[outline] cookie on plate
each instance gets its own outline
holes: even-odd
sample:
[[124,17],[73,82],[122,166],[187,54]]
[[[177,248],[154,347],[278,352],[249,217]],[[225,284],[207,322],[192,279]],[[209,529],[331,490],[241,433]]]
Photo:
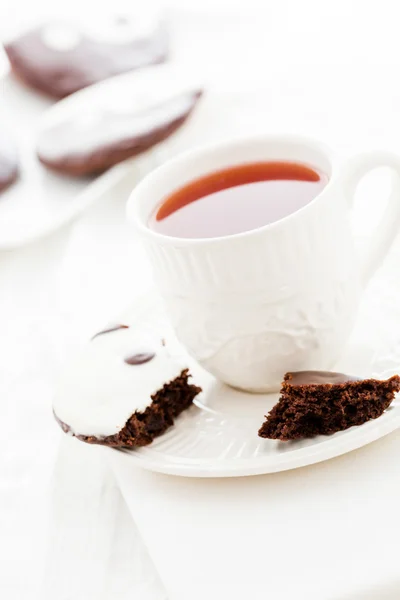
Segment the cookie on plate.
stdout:
[[164,339],[156,339],[138,327],[119,324],[108,328],[95,335],[83,351],[66,370],[60,380],[53,404],[54,416],[64,431],[87,443],[100,444],[112,447],[131,448],[147,445],[173,425],[175,418],[183,411],[191,406],[194,398],[202,390],[191,382],[188,368],[172,356]]
[[156,14],[143,10],[134,15],[118,14],[103,16],[97,15],[89,22],[57,21],[36,27],[5,43],[5,50],[8,56],[12,70],[22,81],[39,91],[57,98],[61,98],[92,84],[118,74],[148,65],[162,62],[166,59],[168,51],[168,32],[164,21]]
[[61,173],[76,176],[96,174],[124,160],[142,153],[169,137],[183,125],[195,107],[202,93],[201,88],[185,84],[185,80],[169,79],[167,74],[176,72],[166,67],[151,67],[138,73],[124,75],[102,83],[77,93],[52,108],[44,118],[37,137],[37,153],[41,162],[48,167]]
[[380,417],[393,401],[396,393],[400,391],[400,377],[396,375],[386,380],[364,379],[340,373],[320,371],[300,371],[286,374],[282,385],[280,400],[271,410],[259,431],[260,437],[286,441],[322,435],[329,435],[356,425],[360,425],[372,419]]
[[18,157],[16,148],[10,136],[4,131],[0,129],[0,192],[5,189],[16,180],[18,173]]

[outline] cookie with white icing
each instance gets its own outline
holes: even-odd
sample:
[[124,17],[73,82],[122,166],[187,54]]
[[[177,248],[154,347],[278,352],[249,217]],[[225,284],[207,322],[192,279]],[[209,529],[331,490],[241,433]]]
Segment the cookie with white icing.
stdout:
[[187,367],[170,354],[166,342],[138,328],[121,324],[109,327],[95,336],[66,370],[60,379],[53,405],[54,414],[62,429],[85,442],[110,446],[130,448],[147,445],[173,425],[175,418],[184,410],[190,407],[195,397],[202,389],[188,382],[190,376]]
[[118,14],[105,16],[97,15],[91,22],[67,21],[57,21],[36,27],[6,42],[4,46],[14,73],[25,83],[41,92],[57,98],[62,98],[76,91],[117,74],[129,71],[148,65],[162,62],[166,59],[168,51],[168,34],[165,22],[157,13],[143,9],[135,15]]
[[49,111],[39,129],[37,141],[37,153],[40,161],[48,167],[64,174],[80,176],[98,173],[124,160],[142,153],[169,137],[183,125],[195,107],[202,93],[201,88],[184,78],[168,79],[169,74],[175,75],[175,71],[163,66],[146,69],[141,72],[122,76],[82,91],[66,100]]
[[5,189],[15,181],[18,175],[18,159],[16,147],[8,134],[2,130],[0,132],[0,192]]

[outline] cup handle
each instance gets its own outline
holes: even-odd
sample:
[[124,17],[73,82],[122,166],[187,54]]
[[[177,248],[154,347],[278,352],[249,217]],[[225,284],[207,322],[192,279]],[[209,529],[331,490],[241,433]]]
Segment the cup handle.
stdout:
[[344,179],[344,190],[352,206],[356,190],[362,178],[374,169],[381,167],[390,167],[394,173],[392,188],[385,211],[372,236],[371,241],[361,260],[362,280],[363,286],[367,285],[369,281],[387,254],[400,228],[400,157],[390,152],[370,152],[356,156],[348,162]]

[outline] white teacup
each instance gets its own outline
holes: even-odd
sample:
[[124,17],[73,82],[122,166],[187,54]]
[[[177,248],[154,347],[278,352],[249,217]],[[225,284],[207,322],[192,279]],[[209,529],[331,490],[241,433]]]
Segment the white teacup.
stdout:
[[[142,235],[154,270],[155,280],[165,301],[168,313],[179,339],[202,366],[229,385],[254,392],[273,391],[279,388],[284,373],[291,370],[331,369],[338,358],[352,330],[363,289],[385,255],[400,226],[400,158],[390,153],[370,153],[357,157],[339,169],[328,148],[312,140],[289,136],[263,136],[232,141],[190,151],[168,162],[148,175],[134,190],[128,203],[128,215]],[[152,211],[171,193],[191,181],[216,170],[240,164],[269,160],[297,161],[313,166],[329,175],[329,182],[316,198],[299,210],[280,220],[253,230],[224,237],[201,239],[168,237],[149,228],[148,221]],[[359,258],[355,248],[350,219],[355,190],[361,178],[369,171],[380,166],[390,166],[396,173],[396,188],[389,199],[385,214],[374,235],[366,255]]]

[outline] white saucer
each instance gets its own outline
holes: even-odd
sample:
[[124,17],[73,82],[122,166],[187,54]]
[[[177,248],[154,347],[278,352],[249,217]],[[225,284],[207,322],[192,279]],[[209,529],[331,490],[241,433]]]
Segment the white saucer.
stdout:
[[[176,420],[175,426],[154,441],[150,446],[132,451],[122,451],[133,465],[161,473],[191,477],[236,477],[271,473],[301,467],[326,460],[359,448],[391,432],[400,426],[400,400],[395,400],[387,411],[380,418],[331,436],[323,436],[290,443],[260,439],[257,434],[266,414],[278,399],[278,394],[253,395],[244,393],[221,384],[189,358],[189,364],[195,383],[203,387],[203,392],[195,401],[195,405]],[[161,302],[155,292],[138,300],[130,310],[119,317],[118,322],[133,324],[139,319],[157,330],[158,336],[167,333],[171,336],[170,327],[164,313]],[[360,349],[357,344],[346,353],[365,359],[365,343]],[[174,352],[186,354],[184,348],[174,339]],[[367,376],[366,372],[360,372],[360,366],[352,373]],[[347,360],[351,370],[353,361]]]

